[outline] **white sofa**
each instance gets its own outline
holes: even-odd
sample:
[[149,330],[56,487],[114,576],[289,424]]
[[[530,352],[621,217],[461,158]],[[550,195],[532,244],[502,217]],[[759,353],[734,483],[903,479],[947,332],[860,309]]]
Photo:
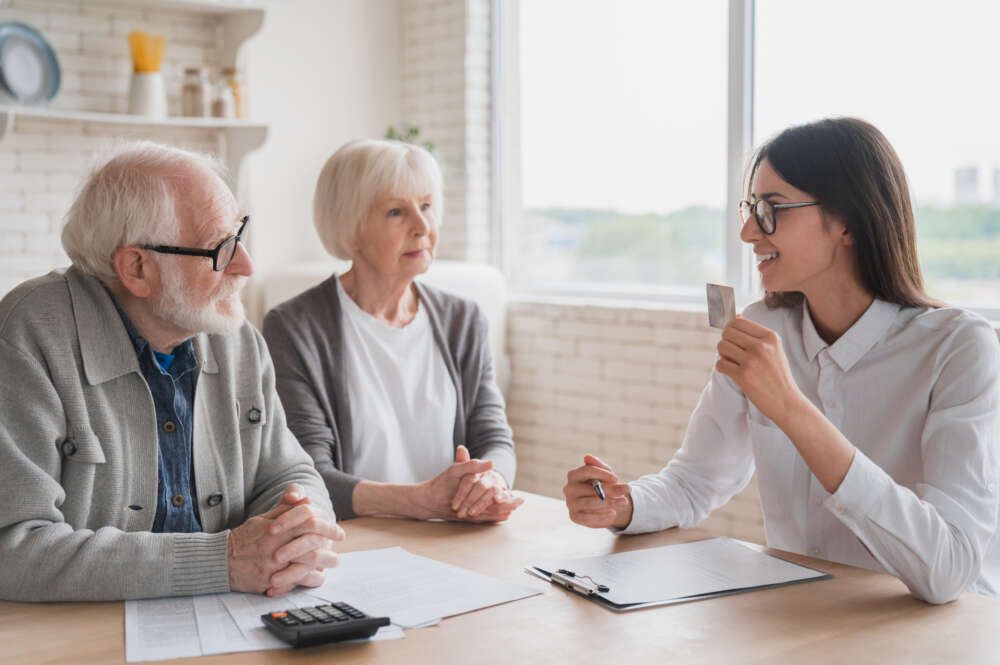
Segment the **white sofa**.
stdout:
[[[492,266],[484,264],[453,261],[436,261],[427,273],[418,277],[418,281],[476,302],[484,313],[489,323],[491,348],[500,389],[506,396],[509,385],[509,360],[506,353],[506,294],[505,281],[501,272]],[[278,304],[325,280],[334,272],[343,273],[350,267],[351,263],[330,259],[299,264],[271,274],[257,286],[262,315]]]

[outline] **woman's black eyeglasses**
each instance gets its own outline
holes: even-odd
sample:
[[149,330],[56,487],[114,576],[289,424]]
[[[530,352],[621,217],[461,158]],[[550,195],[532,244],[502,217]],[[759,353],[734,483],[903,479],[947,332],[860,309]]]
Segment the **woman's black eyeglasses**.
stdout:
[[752,203],[746,200],[740,201],[738,205],[741,219],[745,225],[752,213],[761,231],[766,235],[772,235],[776,229],[776,211],[784,209],[820,205],[820,202],[804,202],[780,204],[771,202],[765,199],[760,199]]
[[210,250],[194,248],[188,248],[166,245],[139,245],[140,248],[162,253],[206,257],[212,258],[214,271],[224,271],[234,258],[246,227],[250,219],[249,214],[242,218],[237,234],[226,239],[219,243],[215,248]]

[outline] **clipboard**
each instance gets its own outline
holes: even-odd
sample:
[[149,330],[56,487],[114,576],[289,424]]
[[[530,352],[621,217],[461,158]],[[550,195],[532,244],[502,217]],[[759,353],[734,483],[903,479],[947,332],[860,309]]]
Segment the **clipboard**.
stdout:
[[706,540],[601,556],[551,562],[528,567],[525,571],[616,612],[687,602],[833,578],[829,574],[796,564],[756,550],[730,538],[716,538]]

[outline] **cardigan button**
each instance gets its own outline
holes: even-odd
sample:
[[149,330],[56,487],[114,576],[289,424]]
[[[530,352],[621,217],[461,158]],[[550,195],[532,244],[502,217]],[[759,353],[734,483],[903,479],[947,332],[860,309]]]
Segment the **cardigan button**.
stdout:
[[219,493],[211,494],[207,499],[207,505],[210,507],[214,507],[218,505],[222,502],[223,495]]
[[248,418],[249,422],[255,424],[261,422],[261,412],[258,408],[254,407],[249,410],[248,414]]
[[66,439],[61,445],[61,451],[65,456],[70,457],[74,455],[77,451],[77,447],[75,443],[72,439]]

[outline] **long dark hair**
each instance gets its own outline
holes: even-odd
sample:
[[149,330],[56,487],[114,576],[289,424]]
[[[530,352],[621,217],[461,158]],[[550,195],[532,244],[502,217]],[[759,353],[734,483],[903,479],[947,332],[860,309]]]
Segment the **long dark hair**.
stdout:
[[[765,158],[784,181],[814,197],[826,211],[840,218],[852,235],[862,284],[877,298],[906,306],[919,307],[941,307],[941,303],[925,294],[923,279],[917,257],[914,217],[905,174],[898,156],[884,135],[868,122],[850,117],[828,119],[788,128],[759,147],[750,162],[746,183],[748,198],[752,180]],[[801,302],[803,295],[797,292],[767,292],[764,301],[770,307],[788,306]]]

